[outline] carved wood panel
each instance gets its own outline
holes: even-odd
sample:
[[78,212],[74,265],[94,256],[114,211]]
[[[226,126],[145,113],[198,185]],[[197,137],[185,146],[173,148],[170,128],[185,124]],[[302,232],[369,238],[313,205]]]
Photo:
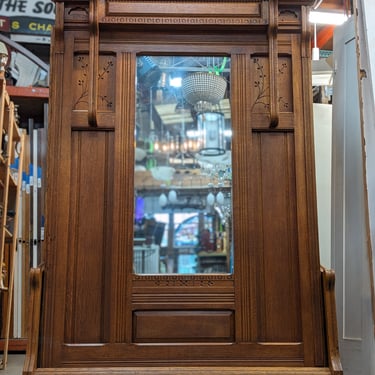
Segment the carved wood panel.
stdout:
[[[97,78],[98,89],[97,98],[97,109],[99,126],[106,127],[113,127],[116,102],[115,92],[116,72],[116,57],[112,54],[102,54],[99,56]],[[90,78],[89,69],[90,69],[88,53],[77,52],[74,56],[73,62],[72,85],[72,118],[73,126],[88,126],[88,115],[90,95],[90,87],[89,82]]]
[[113,202],[113,152],[114,132],[72,132],[72,145],[71,152],[74,157],[72,161],[70,186],[71,190],[70,201],[69,233],[70,233],[67,275],[67,299],[65,317],[65,339],[66,343],[104,342],[109,332],[105,332],[108,306],[110,289],[108,271],[111,258],[112,238],[111,234]]
[[[251,56],[251,79],[250,83],[252,87],[251,93],[252,97],[251,104],[251,111],[254,119],[258,127],[264,127],[268,124],[265,122],[266,116],[270,114],[270,74],[268,57],[255,54]],[[278,73],[277,80],[279,89],[277,101],[280,114],[280,122],[277,128],[288,128],[293,127],[293,108],[294,104],[293,71],[292,56],[279,56],[278,61]]]
[[[104,111],[113,112],[115,109],[115,89],[112,83],[115,82],[115,60],[114,56],[106,55],[101,55],[99,58],[99,66],[97,79],[99,84],[98,91],[98,111]],[[73,111],[77,111],[88,110],[88,100],[89,82],[88,71],[89,67],[88,54],[76,54],[74,58],[73,81],[74,85],[73,94],[74,92],[72,107],[73,105]]]

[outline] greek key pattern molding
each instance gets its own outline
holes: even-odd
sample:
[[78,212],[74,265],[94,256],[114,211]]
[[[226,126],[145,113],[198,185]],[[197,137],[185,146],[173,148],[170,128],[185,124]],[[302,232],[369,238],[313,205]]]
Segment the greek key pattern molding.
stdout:
[[165,287],[215,287],[218,283],[227,282],[233,282],[234,279],[232,274],[214,275],[143,275],[133,274],[133,282],[137,282],[142,281],[146,283],[151,282],[154,286]]
[[218,17],[157,17],[135,16],[110,16],[108,17],[104,17],[101,21],[101,23],[116,24],[153,24],[166,25],[170,24],[183,25],[258,25],[268,24],[264,19],[256,18]]

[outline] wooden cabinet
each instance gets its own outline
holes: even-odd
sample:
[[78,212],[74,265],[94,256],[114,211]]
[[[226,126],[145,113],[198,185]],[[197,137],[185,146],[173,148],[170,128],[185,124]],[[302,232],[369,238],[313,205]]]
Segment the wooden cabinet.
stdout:
[[[286,0],[272,1],[128,1],[98,0],[94,1],[56,1],[56,25],[53,43],[49,134],[46,245],[43,255],[43,293],[39,269],[33,272],[33,314],[25,374],[80,373],[226,374],[279,373],[341,374],[335,340],[332,298],[324,298],[319,259],[315,201],[309,27],[307,18],[310,1]],[[230,59],[230,106],[232,167],[231,171],[233,262],[227,272],[176,274],[141,274],[134,271],[135,154],[136,121],[139,117],[138,60],[139,56],[224,56]],[[150,110],[149,100],[141,109]],[[333,278],[328,284],[332,293]]]
[[2,364],[6,364],[10,332],[13,295],[15,265],[18,240],[18,225],[20,196],[21,192],[23,158],[24,146],[24,136],[17,124],[17,116],[14,105],[7,92],[4,78],[0,76],[0,126],[1,144],[0,167],[0,208],[1,212],[0,219],[0,263],[2,267],[2,271],[0,281],[2,327],[1,328],[2,335],[5,339],[4,350],[4,356]]

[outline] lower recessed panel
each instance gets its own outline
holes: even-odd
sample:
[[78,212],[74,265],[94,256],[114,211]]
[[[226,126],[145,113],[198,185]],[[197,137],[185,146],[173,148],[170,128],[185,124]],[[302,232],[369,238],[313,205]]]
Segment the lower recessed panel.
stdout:
[[163,343],[170,342],[233,342],[234,338],[234,315],[233,311],[227,310],[222,311],[135,311],[133,315],[134,325],[134,333],[133,338],[134,342],[144,343],[149,342],[159,342]]

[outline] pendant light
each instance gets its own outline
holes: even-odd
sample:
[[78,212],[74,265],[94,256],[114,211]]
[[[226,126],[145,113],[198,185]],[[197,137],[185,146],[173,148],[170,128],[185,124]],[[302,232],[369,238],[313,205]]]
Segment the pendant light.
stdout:
[[200,147],[199,154],[203,156],[216,156],[225,154],[225,148],[224,125],[225,123],[224,118],[224,114],[220,112],[202,112],[197,115],[197,120],[199,140]]

